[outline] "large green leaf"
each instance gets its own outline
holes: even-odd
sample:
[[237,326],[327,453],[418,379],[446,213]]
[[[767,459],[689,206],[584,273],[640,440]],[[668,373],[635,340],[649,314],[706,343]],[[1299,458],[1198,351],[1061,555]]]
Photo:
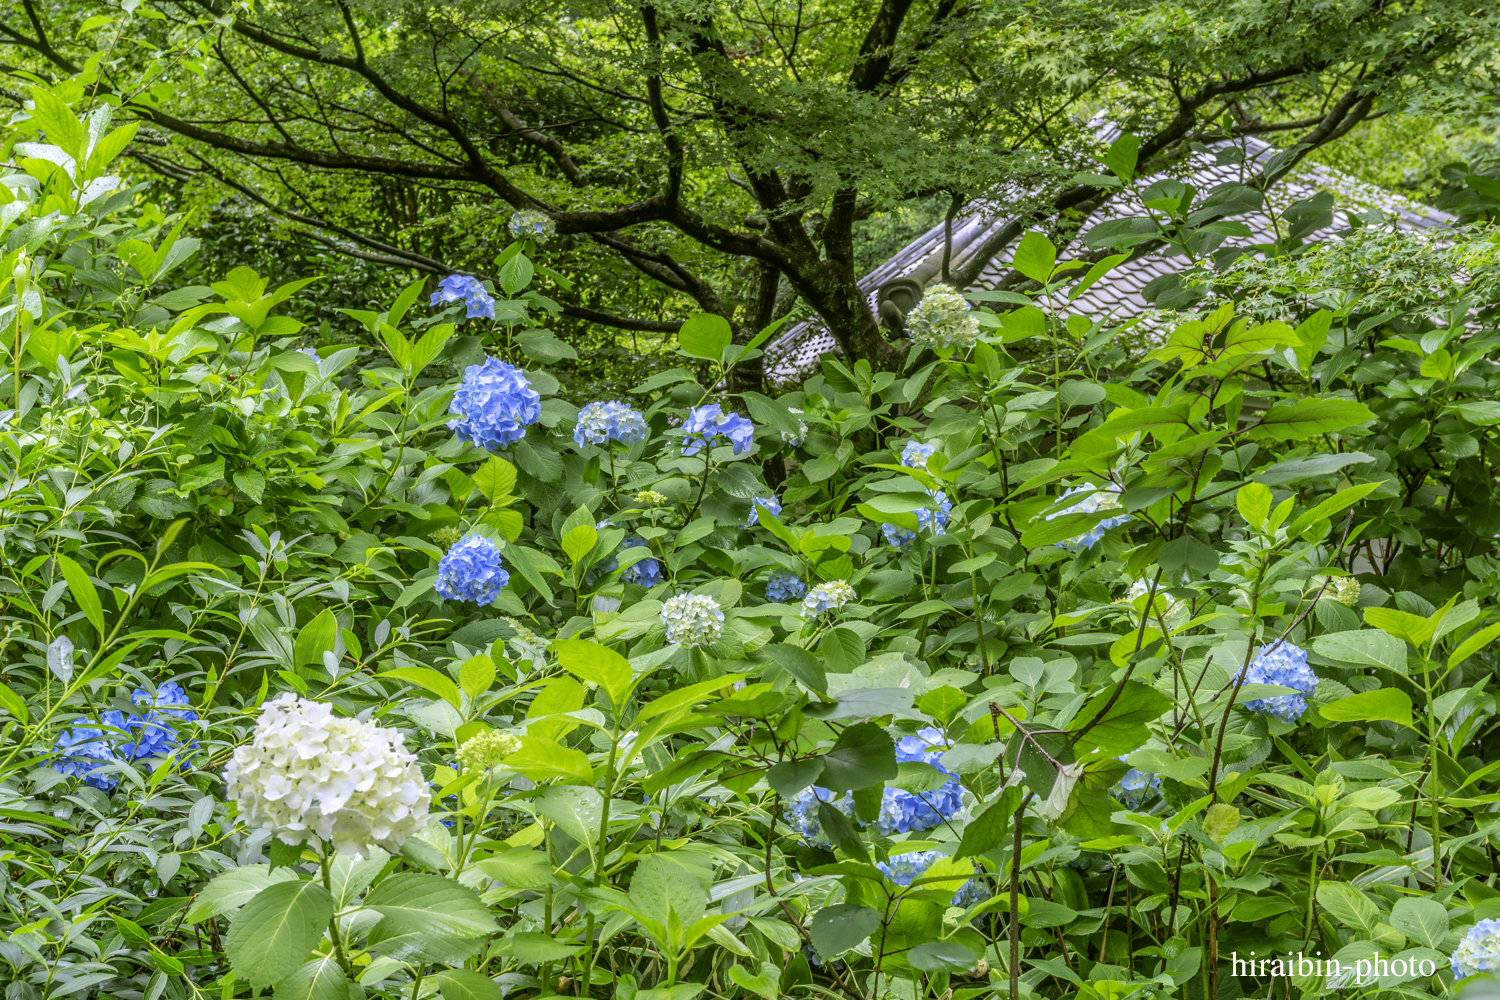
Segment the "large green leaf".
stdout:
[[363,904],[383,916],[369,933],[368,940],[371,949],[402,961],[456,962],[474,953],[483,938],[498,928],[489,909],[472,890],[451,879],[423,873],[404,872],[387,877],[367,894]]
[[1375,414],[1363,404],[1353,400],[1336,398],[1309,398],[1290,403],[1277,403],[1251,428],[1250,435],[1258,439],[1296,440],[1339,431],[1355,425],[1375,421]]
[[866,788],[896,777],[897,771],[894,742],[884,729],[872,723],[865,722],[848,727],[840,735],[833,748],[824,755],[820,784],[835,792]]
[[1394,903],[1389,922],[1396,929],[1414,941],[1431,948],[1441,949],[1449,931],[1449,918],[1446,908],[1434,899],[1410,897],[1403,897]]
[[1313,640],[1312,648],[1319,655],[1348,666],[1377,666],[1405,676],[1407,669],[1407,649],[1404,641],[1383,631],[1369,629],[1337,632],[1323,635]]
[[823,908],[813,915],[807,926],[814,948],[826,960],[849,951],[874,932],[881,924],[881,914],[872,907],[853,904],[837,904]]
[[225,944],[226,954],[236,974],[257,988],[278,984],[304,963],[325,932],[334,910],[333,900],[325,888],[316,882],[299,880],[275,883],[262,890],[244,905],[232,923]]
[[1081,734],[1075,738],[1075,750],[1080,754],[1092,753],[1112,757],[1138,749],[1146,740],[1147,726],[1172,707],[1172,699],[1149,685],[1132,680],[1125,682],[1118,697],[1114,699],[1113,686],[1108,686],[1083,708],[1072,724],[1074,731]]

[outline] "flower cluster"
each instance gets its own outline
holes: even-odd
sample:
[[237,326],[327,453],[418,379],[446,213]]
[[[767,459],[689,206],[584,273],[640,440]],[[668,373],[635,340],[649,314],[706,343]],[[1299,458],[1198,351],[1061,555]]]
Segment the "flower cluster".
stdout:
[[1294,693],[1247,701],[1244,707],[1250,711],[1266,714],[1290,724],[1296,722],[1307,708],[1307,699],[1316,689],[1318,680],[1308,665],[1306,652],[1290,643],[1279,641],[1269,647],[1263,648],[1246,669],[1244,682],[1276,685],[1293,689]]
[[926,290],[921,300],[907,317],[907,328],[915,346],[936,350],[951,349],[969,350],[979,341],[979,325],[963,295],[949,285],[939,284]]
[[1329,591],[1335,600],[1349,608],[1357,608],[1363,586],[1355,579],[1348,577],[1342,577],[1333,580],[1329,587]]
[[[944,855],[934,851],[924,851],[891,856],[890,862],[877,862],[876,866],[893,883],[905,887],[924,875],[929,868]],[[988,899],[991,895],[987,887],[978,879],[971,879],[958,889],[953,898],[951,905],[966,908]]]
[[[661,582],[662,578],[659,562],[654,558],[645,558],[626,567],[621,574],[622,581],[650,588]],[[623,544],[627,548],[648,546],[644,539],[632,537],[626,539]],[[613,565],[618,564],[617,559]]]
[[466,318],[485,318],[493,320],[495,316],[495,300],[477,278],[466,275],[452,274],[440,281],[437,289],[430,298],[430,306],[459,301],[464,301],[466,309]]
[[463,538],[463,530],[457,525],[446,525],[433,531],[430,536],[432,543],[446,549],[451,547]]
[[818,815],[819,803],[826,803],[845,815],[853,815],[854,805],[852,792],[845,792],[840,796],[821,786],[810,786],[785,802],[786,816],[793,829],[810,845],[832,849],[832,840],[822,828]]
[[[1159,774],[1144,772],[1131,767],[1118,783],[1116,796],[1119,801],[1131,809],[1140,809],[1154,796],[1159,793],[1161,780]],[[1129,755],[1124,753],[1115,759],[1125,763]]]
[[854,590],[844,579],[822,583],[812,588],[803,599],[803,616],[814,616],[838,610],[857,596]]
[[723,631],[725,616],[717,601],[707,595],[679,594],[664,601],[661,612],[661,620],[666,630],[666,642],[693,648],[710,645],[718,640]]
[[900,456],[900,464],[909,468],[925,469],[927,461],[937,450],[937,446],[934,442],[925,444],[914,440],[906,442]]
[[706,446],[711,447],[721,437],[727,438],[733,447],[734,454],[738,455],[748,451],[753,444],[754,426],[750,420],[733,412],[724,413],[718,403],[698,407],[691,410],[682,428],[686,433],[682,445],[682,455],[691,456]]
[[1500,919],[1484,919],[1476,922],[1467,932],[1453,953],[1450,960],[1452,973],[1457,980],[1483,972],[1492,973],[1500,972]]
[[531,209],[522,209],[513,213],[507,223],[507,229],[515,239],[528,238],[539,244],[545,243],[556,234],[556,225],[553,219],[544,213]]
[[251,744],[238,748],[225,771],[227,795],[237,801],[240,815],[250,827],[269,829],[285,844],[302,844],[310,835],[332,843],[339,852],[366,857],[376,846],[394,854],[404,841],[425,826],[431,796],[414,754],[406,750],[402,733],[375,724],[334,716],[330,705],[285,693],[264,704]]
[[536,665],[541,665],[544,660],[544,654],[547,642],[518,619],[506,616],[501,620],[514,631],[515,635],[507,641],[508,648],[518,660],[530,660]]
[[501,764],[505,758],[521,748],[521,742],[518,737],[495,730],[485,730],[471,737],[459,746],[456,754],[458,761],[464,770],[477,771],[487,771]]
[[745,524],[746,528],[753,527],[759,523],[759,512],[761,508],[767,509],[773,517],[779,517],[783,506],[775,496],[763,498],[759,497],[753,498],[753,502]]
[[[1091,513],[1120,508],[1119,492],[1081,484],[1070,489],[1062,495],[1063,499],[1083,493],[1091,494],[1074,504],[1062,510],[1046,515],[1046,521],[1070,514]],[[1090,549],[1112,528],[1128,522],[1130,518],[1128,513],[1104,518],[1088,531],[1074,539],[1056,542],[1057,547],[1073,550]]]
[[793,447],[800,447],[805,440],[808,432],[808,426],[805,420],[800,419],[804,412],[801,408],[788,407],[788,411],[799,418],[799,428],[795,434],[785,431],[780,432],[783,442]]
[[448,410],[458,418],[448,424],[458,437],[479,447],[494,450],[519,442],[525,435],[527,426],[541,420],[540,397],[521,370],[493,358],[487,358],[482,365],[469,366]]
[[766,583],[765,594],[768,602],[782,603],[801,598],[808,590],[806,583],[792,572],[779,568],[771,574]]
[[598,401],[588,404],[580,410],[573,440],[580,447],[590,444],[600,445],[612,441],[627,442],[644,440],[647,435],[647,427],[642,414],[625,403],[614,401]]
[[320,364],[322,360],[315,348],[310,347],[298,349],[298,352],[308,356],[316,363]]
[[928,490],[929,495],[935,500],[935,506],[931,508],[922,508],[914,511],[918,524],[918,531],[887,523],[882,525],[882,530],[889,545],[896,548],[903,548],[913,542],[920,532],[929,532],[934,535],[943,533],[948,522],[951,509],[951,501],[942,490]]
[[440,561],[433,589],[444,599],[471,602],[484,606],[490,605],[497,599],[509,580],[509,573],[504,569],[500,554],[494,542],[480,535],[468,535],[450,548]]
[[[103,712],[101,719],[106,726],[136,738],[119,746],[119,755],[126,760],[136,760],[153,757],[166,757],[179,747],[179,739],[171,721],[190,722],[198,720],[196,713],[185,707],[191,703],[187,692],[176,682],[167,682],[159,687],[154,695],[143,689],[136,689],[132,695],[132,704],[146,709],[145,715],[134,713],[127,715],[117,710]],[[197,742],[186,745],[186,749],[197,749]]]
[[137,688],[132,694],[132,704],[146,710],[142,713],[108,710],[102,713],[100,726],[79,726],[60,734],[53,750],[54,767],[60,773],[83,780],[86,785],[110,791],[118,785],[119,777],[100,771],[107,764],[168,757],[175,751],[197,749],[197,742],[182,743],[175,727],[179,723],[197,721],[198,715],[186,707],[190,702],[186,691],[176,682],[166,682],[153,693]]
[[965,793],[956,776],[941,765],[941,756],[948,747],[943,733],[935,727],[927,727],[896,742],[896,758],[898,762],[920,762],[929,764],[948,776],[948,780],[936,790],[919,794],[889,787],[884,790],[880,812],[876,822],[877,829],[885,836],[930,828],[958,816],[965,807]]
[[665,506],[668,502],[668,498],[664,495],[654,490],[642,490],[637,493],[634,498],[635,502],[648,507],[658,507]]
[[54,747],[53,766],[58,772],[67,776],[82,779],[85,784],[106,791],[111,790],[118,785],[118,777],[98,772],[104,765],[118,762],[112,744],[101,729],[86,727],[76,727],[60,734]]
[[[897,762],[921,762],[930,764],[948,776],[948,780],[935,791],[918,794],[891,787],[883,789],[880,810],[875,822],[876,829],[885,836],[932,828],[945,821],[958,818],[966,806],[965,793],[955,776],[940,765],[941,756],[947,748],[942,732],[934,727],[927,727],[896,742]],[[818,802],[825,802],[851,818],[854,811],[852,792],[838,798],[826,788],[812,785],[787,802],[788,814],[793,826],[808,843],[826,847],[831,845],[817,818]]]

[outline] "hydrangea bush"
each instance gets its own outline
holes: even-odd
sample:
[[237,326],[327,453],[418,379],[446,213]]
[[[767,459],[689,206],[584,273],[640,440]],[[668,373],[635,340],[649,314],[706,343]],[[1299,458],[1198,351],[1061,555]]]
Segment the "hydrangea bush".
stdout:
[[[182,228],[108,170],[135,135],[101,106],[78,118],[86,86],[36,87],[10,128],[19,162],[5,169],[0,317],[9,347],[0,458],[0,583],[5,599],[0,717],[5,997],[515,998],[1124,998],[1325,996],[1354,980],[1292,966],[1245,973],[1246,956],[1334,957],[1380,995],[1446,995],[1459,979],[1496,969],[1496,651],[1496,334],[1487,305],[1362,313],[1357,293],[1284,299],[1274,320],[1213,301],[1141,358],[1059,304],[1091,268],[1062,266],[1029,235],[1033,305],[997,312],[932,289],[908,324],[939,352],[898,373],[830,356],[797,385],[731,393],[759,345],[738,343],[724,317],[697,314],[680,337],[682,362],[620,399],[563,398],[547,368],[555,303],[531,262],[556,235],[544,213],[517,212],[494,278],[424,274],[376,312],[351,311],[344,326],[304,327],[305,282],[274,288],[249,266],[188,286],[173,273],[195,250]],[[1173,244],[1207,268],[1202,241]]]

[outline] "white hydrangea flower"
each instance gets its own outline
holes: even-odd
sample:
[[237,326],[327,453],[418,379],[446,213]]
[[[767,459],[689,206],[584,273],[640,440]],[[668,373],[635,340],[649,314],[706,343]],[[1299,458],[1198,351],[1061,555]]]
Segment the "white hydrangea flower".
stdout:
[[664,602],[661,612],[661,620],[666,630],[666,638],[669,643],[677,643],[690,648],[710,645],[718,640],[723,630],[724,614],[718,602],[706,595],[688,594],[678,594]]
[[430,795],[414,754],[404,748],[404,735],[395,730],[353,719],[336,717],[329,705],[285,693],[265,704],[250,744],[237,749],[225,772],[228,796],[235,799],[248,827],[269,829],[286,844],[299,844],[312,837],[331,842],[339,852],[368,857],[376,847],[393,854],[427,823]]
[[[1159,583],[1155,592],[1154,606],[1147,606],[1148,619],[1154,623],[1159,615],[1169,621],[1179,616],[1180,611],[1184,610],[1182,604],[1166,592]],[[1134,606],[1137,599],[1144,597],[1152,592],[1151,582],[1139,578],[1131,586],[1121,602]]]
[[1350,577],[1341,577],[1333,579],[1327,591],[1335,600],[1349,608],[1357,608],[1363,585],[1358,581]]
[[915,345],[936,350],[949,349],[968,350],[978,342],[980,329],[967,300],[957,290],[945,284],[938,284],[926,290],[921,300],[907,318],[907,327]]
[[808,433],[808,426],[805,420],[800,419],[805,412],[801,409],[789,406],[788,411],[799,418],[799,429],[795,434],[785,431],[779,433],[784,442],[794,447],[798,447],[802,445]]
[[804,615],[815,616],[826,612],[837,611],[856,597],[856,593],[850,584],[843,580],[837,580],[818,584],[803,599]]

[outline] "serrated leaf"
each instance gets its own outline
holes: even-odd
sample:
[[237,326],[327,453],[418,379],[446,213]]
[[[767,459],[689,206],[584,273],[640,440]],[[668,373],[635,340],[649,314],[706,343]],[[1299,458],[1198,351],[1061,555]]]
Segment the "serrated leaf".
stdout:
[[241,910],[232,923],[225,944],[226,955],[236,973],[257,988],[278,984],[303,964],[326,931],[334,909],[332,898],[322,885],[311,881],[295,880],[273,884],[257,893]]

